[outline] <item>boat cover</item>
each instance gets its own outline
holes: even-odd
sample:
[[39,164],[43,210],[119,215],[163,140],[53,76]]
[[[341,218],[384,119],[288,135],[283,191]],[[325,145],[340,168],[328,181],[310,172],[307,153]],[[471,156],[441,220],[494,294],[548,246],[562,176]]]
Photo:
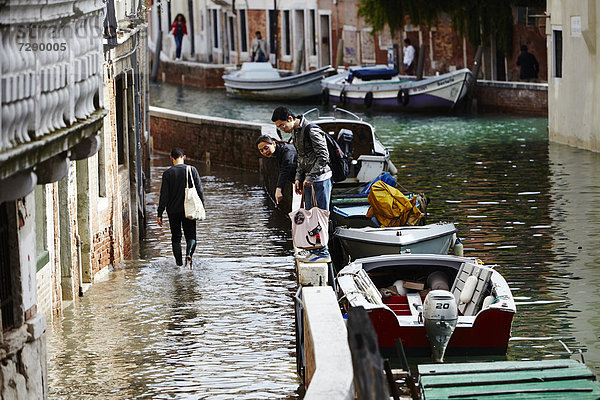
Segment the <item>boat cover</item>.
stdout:
[[421,219],[425,214],[418,209],[417,202],[418,196],[413,196],[410,200],[397,189],[380,180],[374,183],[368,196],[370,207],[366,214],[367,217],[376,217],[383,227],[393,226],[414,225],[418,224]]
[[398,75],[398,70],[391,68],[381,67],[383,68],[371,68],[355,69],[351,69],[347,79],[350,83],[354,77],[356,77],[364,81],[377,80],[388,80],[397,75]]

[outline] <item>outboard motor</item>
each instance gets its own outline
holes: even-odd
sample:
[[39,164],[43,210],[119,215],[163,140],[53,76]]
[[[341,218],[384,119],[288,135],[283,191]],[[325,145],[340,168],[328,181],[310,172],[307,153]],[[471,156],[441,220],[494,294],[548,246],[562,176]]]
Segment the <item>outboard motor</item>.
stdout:
[[354,133],[349,129],[344,128],[340,129],[337,140],[343,153],[349,157],[353,156],[353,141]]
[[341,149],[348,159],[350,171],[349,172],[349,177],[356,177],[355,169],[356,161],[353,161],[354,145],[354,136],[353,132],[349,129],[343,128],[338,133],[337,141]]
[[458,311],[455,297],[451,292],[444,290],[432,290],[427,295],[424,302],[424,317],[425,327],[432,352],[432,358],[434,362],[443,362],[444,353],[456,326],[458,315]]

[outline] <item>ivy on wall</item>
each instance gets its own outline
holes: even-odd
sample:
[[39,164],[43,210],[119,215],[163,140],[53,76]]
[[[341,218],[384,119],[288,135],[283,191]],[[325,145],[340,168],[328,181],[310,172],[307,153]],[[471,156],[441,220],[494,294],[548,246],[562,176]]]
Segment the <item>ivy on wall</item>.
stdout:
[[410,23],[414,25],[432,26],[441,14],[445,13],[451,17],[453,28],[463,36],[467,37],[471,45],[475,48],[493,35],[496,40],[498,50],[507,55],[512,54],[513,32],[513,7],[535,7],[545,9],[546,1],[542,0],[361,0],[358,11],[358,15],[364,17],[366,22],[374,27],[374,31],[381,31],[387,25],[392,33],[397,30],[402,30],[407,22],[406,17],[410,18]]

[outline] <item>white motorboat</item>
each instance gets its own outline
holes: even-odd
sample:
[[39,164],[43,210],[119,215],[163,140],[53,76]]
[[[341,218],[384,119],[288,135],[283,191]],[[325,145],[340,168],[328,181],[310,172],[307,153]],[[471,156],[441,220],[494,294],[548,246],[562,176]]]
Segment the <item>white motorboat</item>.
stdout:
[[442,222],[420,226],[411,226],[389,227],[380,228],[375,227],[352,228],[341,226],[336,228],[333,235],[340,241],[344,254],[352,260],[359,258],[375,256],[386,254],[398,254],[407,252],[421,254],[447,254],[456,241],[457,230],[454,224]]
[[427,78],[417,81],[414,76],[400,76],[397,71],[381,65],[362,67],[352,67],[347,71],[322,79],[322,98],[325,102],[329,101],[344,106],[348,106],[352,104],[370,107],[385,108],[397,110],[419,110],[452,109],[465,97],[473,80],[471,71],[466,68]]
[[323,67],[319,69],[295,75],[287,75],[286,72],[276,70],[269,62],[245,62],[240,69],[232,72],[223,76],[227,94],[236,97],[260,100],[285,100],[300,99],[317,96],[321,93],[321,79],[334,73],[334,69],[330,66]]
[[516,307],[509,285],[501,274],[495,270],[496,265],[485,265],[478,259],[445,255],[423,254],[396,254],[357,259],[339,272],[336,278],[341,306],[346,310],[350,307],[362,306],[366,309],[376,331],[380,350],[384,356],[396,355],[396,340],[400,340],[408,356],[425,356],[431,353],[436,361],[440,361],[446,353],[450,355],[502,355],[506,353]]

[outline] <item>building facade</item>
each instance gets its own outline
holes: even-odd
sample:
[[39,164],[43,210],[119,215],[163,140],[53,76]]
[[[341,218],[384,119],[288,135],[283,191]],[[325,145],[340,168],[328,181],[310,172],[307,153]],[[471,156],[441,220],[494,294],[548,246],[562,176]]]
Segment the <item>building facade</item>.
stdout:
[[[175,56],[175,41],[169,29],[176,15],[182,13],[187,20],[188,32],[183,41],[183,59],[216,64],[240,64],[251,59],[251,44],[257,30],[269,43],[271,63],[282,70],[305,71],[328,65],[345,66],[368,64],[388,64],[388,52],[399,54],[396,62],[401,62],[403,40],[408,37],[418,52],[424,45],[424,75],[441,74],[465,67],[473,68],[475,52],[469,42],[454,31],[449,17],[444,16],[431,28],[412,25],[407,17],[403,29],[391,35],[388,29],[374,35],[371,28],[357,13],[360,0],[311,0],[300,2],[292,0],[205,0],[198,1],[177,0],[155,1],[152,8],[150,49],[155,49],[161,31],[162,60],[173,60]],[[546,52],[545,19],[534,17],[544,11],[526,7],[514,7],[513,12],[514,25],[513,36],[513,52],[507,58],[496,49],[496,39],[492,37],[485,43],[480,78],[488,80],[519,81],[519,67],[515,64],[522,45],[527,45],[530,52],[535,55],[540,63],[539,82],[546,82]]]
[[597,152],[600,151],[600,113],[598,113],[600,98],[600,60],[598,56],[600,41],[600,0],[579,0],[575,1],[559,0],[547,0],[549,18],[546,28],[548,47],[548,62],[549,76],[548,80],[549,134],[550,140]]
[[148,95],[146,63],[146,26],[142,4],[138,1],[67,0],[61,1],[39,0],[28,2],[7,0],[0,5],[0,43],[2,55],[0,73],[1,112],[0,129],[0,289],[2,333],[0,337],[0,397],[9,399],[47,399],[45,330],[47,320],[60,315],[67,302],[77,299],[99,274],[132,254],[143,229],[145,215],[143,183],[147,177]]

